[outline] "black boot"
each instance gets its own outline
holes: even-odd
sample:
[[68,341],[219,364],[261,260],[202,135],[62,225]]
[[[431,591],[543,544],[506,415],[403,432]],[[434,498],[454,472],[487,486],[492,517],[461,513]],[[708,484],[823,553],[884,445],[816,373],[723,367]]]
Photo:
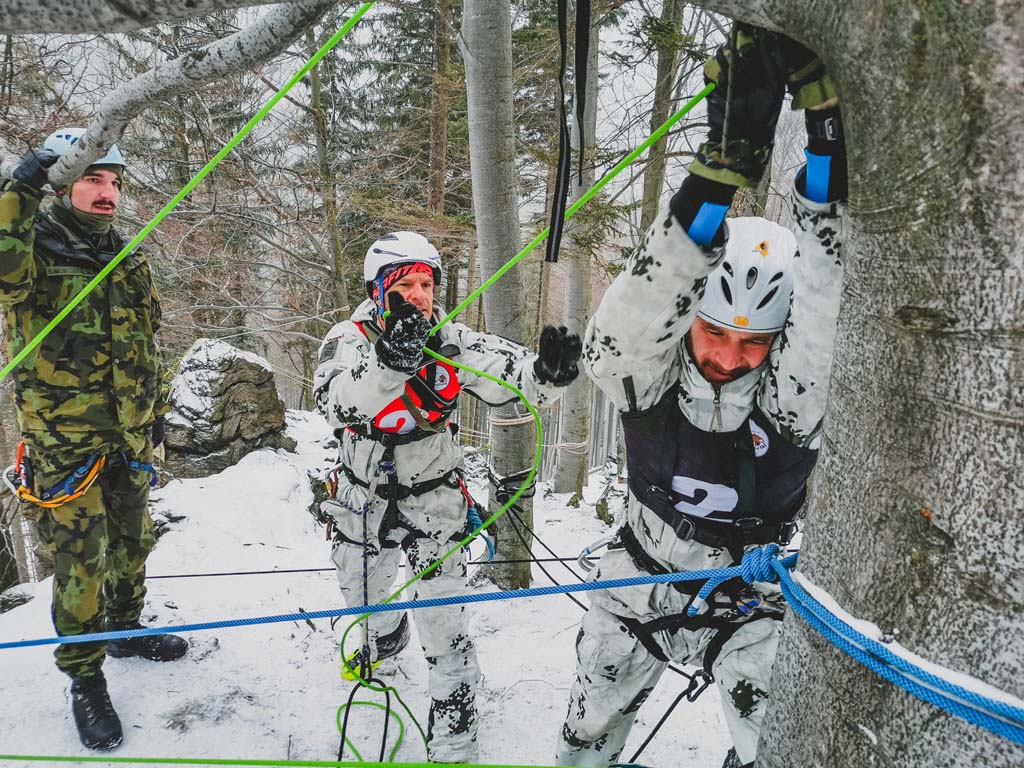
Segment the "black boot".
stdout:
[[403,614],[399,624],[392,632],[379,636],[376,641],[377,653],[378,661],[395,656],[403,650],[407,645],[410,638],[410,634],[407,614]]
[[87,748],[95,750],[110,750],[121,744],[123,737],[121,724],[108,695],[105,679],[101,671],[91,676],[73,678],[71,686],[72,711],[81,741]]
[[731,747],[728,753],[723,764],[722,768],[753,768],[754,762],[743,764],[740,763],[735,747]]
[[[106,651],[107,655],[115,658],[132,657],[140,657],[153,661],[163,662],[176,660],[185,655],[188,649],[188,642],[181,637],[171,634],[132,637],[124,639],[108,641]],[[110,631],[142,629],[142,625],[137,622],[129,625],[112,628]]]

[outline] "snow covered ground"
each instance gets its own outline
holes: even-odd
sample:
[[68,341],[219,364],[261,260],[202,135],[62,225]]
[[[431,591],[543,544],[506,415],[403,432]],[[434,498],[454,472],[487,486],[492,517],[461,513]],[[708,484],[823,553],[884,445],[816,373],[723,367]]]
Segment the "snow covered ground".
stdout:
[[[125,741],[113,757],[333,760],[338,748],[337,708],[347,699],[352,685],[340,678],[337,643],[347,622],[343,618],[333,631],[326,619],[192,633],[186,659],[162,665],[135,659],[107,659],[104,666],[111,697],[124,725]],[[323,447],[330,435],[323,420],[304,412],[290,412],[290,434],[300,443],[296,454],[267,450],[248,455],[237,465],[213,477],[172,482],[152,496],[154,516],[175,518],[149,559],[150,577],[215,572],[307,568],[329,566],[329,544],[307,510],[312,498],[304,473],[330,465],[333,452]],[[472,624],[484,676],[479,694],[481,763],[519,766],[552,765],[555,736],[563,717],[574,670],[574,641],[582,612],[564,596],[473,605]],[[336,608],[341,602],[332,571],[318,573],[150,579],[143,623],[160,626]],[[53,666],[52,646],[0,651],[0,755],[92,755],[79,744],[70,712],[69,681]],[[658,768],[718,768],[730,743],[713,686],[695,703],[680,703],[638,762]],[[587,505],[569,508],[565,496],[536,494],[537,534],[561,556],[575,556],[582,547],[610,532]],[[425,728],[427,711],[425,661],[414,636],[407,650],[378,669],[378,675],[397,688]],[[52,636],[48,580],[26,587],[35,599],[0,616],[0,641]],[[668,672],[640,714],[622,758],[630,758],[684,686],[683,678]],[[377,758],[383,717],[374,710],[360,707],[351,715],[350,732],[365,760]],[[425,761],[423,744],[409,723],[405,739],[395,761]],[[545,564],[554,577],[569,583],[574,578],[557,563]],[[550,583],[534,565],[534,585]],[[3,768],[40,762],[4,761]],[[378,700],[365,692],[356,698]],[[493,591],[486,583],[475,589]]]

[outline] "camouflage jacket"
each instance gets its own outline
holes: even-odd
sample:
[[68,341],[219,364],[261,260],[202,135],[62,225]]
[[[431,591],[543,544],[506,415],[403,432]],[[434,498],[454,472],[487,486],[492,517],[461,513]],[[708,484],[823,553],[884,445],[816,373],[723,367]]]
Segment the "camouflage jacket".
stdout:
[[[13,372],[18,419],[22,436],[32,452],[50,468],[75,466],[90,454],[122,450],[147,461],[151,451],[146,435],[155,417],[169,410],[161,383],[158,348],[155,338],[161,316],[159,301],[145,257],[137,251],[125,258]],[[0,302],[4,309],[9,359],[26,345],[103,268],[98,252],[78,235],[38,210],[40,200],[27,193],[8,191],[0,192]]]

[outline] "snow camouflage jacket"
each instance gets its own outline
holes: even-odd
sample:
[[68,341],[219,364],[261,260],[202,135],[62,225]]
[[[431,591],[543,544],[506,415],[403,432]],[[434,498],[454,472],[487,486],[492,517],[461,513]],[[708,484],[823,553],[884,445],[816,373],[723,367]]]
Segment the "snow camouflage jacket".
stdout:
[[[587,329],[582,360],[589,375],[623,413],[651,408],[678,382],[678,405],[688,423],[703,431],[735,432],[751,415],[756,406],[782,438],[801,448],[818,449],[825,407],[840,300],[842,274],[841,247],[843,206],[839,203],[815,204],[793,191],[793,210],[797,250],[794,260],[794,297],[787,325],[776,338],[764,365],[719,390],[720,426],[715,420],[715,389],[701,375],[683,340],[696,315],[706,278],[724,254],[702,250],[692,242],[666,205],[623,271],[610,286]],[[646,552],[669,571],[722,567],[731,564],[729,552],[680,538],[672,528],[631,494],[625,518]],[[592,592],[593,599],[614,613],[645,619],[684,610],[685,598],[672,588],[656,585],[649,589]],[[637,575],[637,567],[621,550],[609,551],[593,578],[624,578]],[[631,403],[626,391],[631,383],[636,403]]]
[[[376,308],[369,298],[358,307],[351,320],[338,323],[328,333],[319,350],[314,383],[316,406],[341,437],[340,461],[362,481],[368,484],[385,449],[380,443],[345,430],[345,426],[372,424],[376,416],[404,393],[408,376],[383,365],[377,358],[375,349],[355,322],[376,321]],[[450,322],[439,330],[440,354],[514,385],[535,405],[542,406],[556,401],[563,389],[538,382],[532,368],[537,356],[519,344],[495,335],[477,332],[458,322]],[[398,484],[409,486],[449,475],[462,460],[462,449],[449,429],[394,448]],[[401,502],[402,511],[415,526],[442,543],[466,527],[466,507],[457,500],[462,493],[452,490],[453,504],[436,505],[427,498],[410,497]],[[488,379],[460,369],[457,376],[463,391],[494,407],[517,399],[509,391]],[[349,507],[361,508],[365,498],[363,489],[347,485],[341,477],[343,488],[339,489],[339,500],[346,500]],[[435,319],[444,315],[435,304]]]
[[[160,326],[160,304],[145,257],[137,252],[126,257],[14,371],[15,395],[20,429],[36,463],[50,474],[72,469],[91,454],[122,450],[148,461],[147,432],[155,417],[167,412],[166,389],[161,384],[158,347],[154,336]],[[0,303],[4,305],[9,356],[21,350],[103,267],[94,248],[46,214],[38,212],[40,200],[29,194],[7,191],[0,193]]]

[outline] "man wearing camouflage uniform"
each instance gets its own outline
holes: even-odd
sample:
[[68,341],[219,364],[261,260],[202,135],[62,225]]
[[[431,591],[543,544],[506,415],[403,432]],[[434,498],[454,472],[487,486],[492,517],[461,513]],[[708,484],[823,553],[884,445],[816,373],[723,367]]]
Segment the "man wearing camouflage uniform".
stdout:
[[[711,132],[685,180],[604,297],[587,330],[583,358],[588,373],[619,407],[627,449],[630,495],[623,528],[590,577],[599,580],[738,565],[746,548],[790,539],[820,441],[837,322],[842,275],[841,240],[847,169],[840,118],[831,82],[814,54],[781,36],[737,25],[730,42],[704,69],[717,84],[707,103]],[[696,597],[704,582],[687,582],[594,592],[577,641],[577,672],[556,750],[559,766],[605,766],[618,759],[637,713],[670,661],[697,664],[717,682],[733,744],[725,766],[753,766],[785,604],[775,584],[750,585],[737,578],[725,582],[705,602]],[[794,108],[804,108],[809,137],[806,167],[798,174],[793,193],[794,233],[761,218],[724,219],[738,185],[756,187],[770,153],[785,85],[793,93]]]
[[[58,635],[75,635],[138,627],[145,596],[145,560],[155,541],[147,507],[153,446],[162,441],[166,397],[161,396],[160,363],[155,335],[160,323],[160,306],[145,256],[137,251],[124,259],[14,371],[17,416],[33,477],[23,476],[34,500],[54,499],[38,509],[37,531],[54,556],[52,616]],[[46,213],[39,210],[48,169],[82,136],[83,128],[55,131],[40,149],[29,152],[0,190],[0,301],[4,308],[9,355],[14,356],[114,258],[126,241],[111,227],[120,198],[125,161],[116,145],[68,188],[57,190],[57,199]],[[57,666],[71,677],[72,710],[82,743],[93,749],[111,749],[122,742],[122,727],[109,699],[101,666],[105,655],[170,660],[184,656],[188,644],[179,637],[164,635],[101,643],[61,644],[55,651]],[[97,465],[101,468],[91,485],[82,482]]]
[[[581,339],[563,328],[545,327],[537,355],[512,341],[452,321],[430,336],[431,325],[443,316],[432,295],[441,277],[440,254],[422,235],[401,231],[383,237],[371,245],[363,265],[368,297],[349,320],[335,325],[321,345],[315,379],[316,404],[340,439],[340,472],[335,498],[324,505],[335,525],[333,558],[343,596],[349,606],[380,603],[391,594],[403,550],[407,558],[407,578],[420,574],[479,523],[467,521],[469,497],[458,470],[463,453],[449,420],[461,393],[468,393],[494,407],[516,399],[509,391],[476,370],[512,384],[537,405],[552,403],[577,376]],[[479,667],[465,606],[416,610],[413,614],[429,669],[428,759],[436,763],[473,763],[477,754],[477,720],[475,698]],[[408,619],[403,613],[379,613],[368,618],[369,660],[360,665],[358,652],[345,666],[368,666],[402,651],[409,639]],[[468,567],[462,550],[415,584],[407,599],[419,600],[464,593]],[[425,356],[424,346],[474,370],[466,371]]]

